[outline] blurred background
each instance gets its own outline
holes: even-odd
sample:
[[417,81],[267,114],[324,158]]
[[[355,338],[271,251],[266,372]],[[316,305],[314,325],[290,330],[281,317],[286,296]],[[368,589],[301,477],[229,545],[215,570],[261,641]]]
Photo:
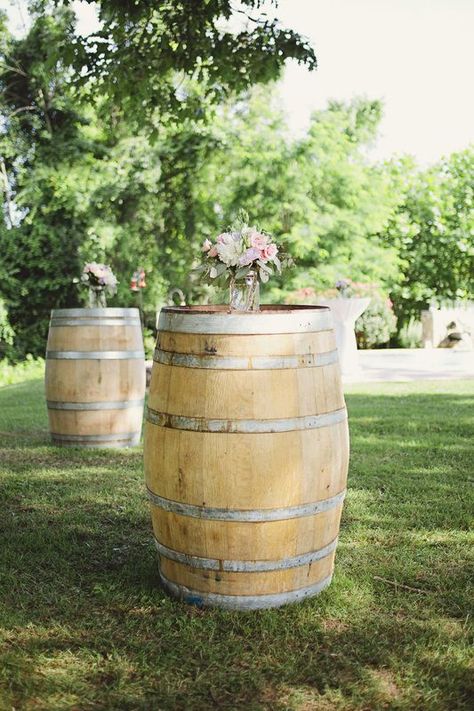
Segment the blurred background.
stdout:
[[[147,347],[151,350],[157,311],[165,303],[206,303],[227,298],[191,275],[203,241],[223,231],[242,207],[252,221],[285,243],[297,266],[263,286],[263,302],[306,303],[336,295],[335,281],[350,280],[354,295],[371,296],[371,304],[356,326],[359,348],[422,346],[421,311],[451,308],[468,322],[474,287],[474,100],[470,85],[474,52],[469,35],[474,25],[474,5],[468,0],[282,0],[278,2],[210,0],[206,2],[89,2],[0,0],[0,295],[0,357],[13,361],[44,355],[50,309],[83,304],[77,284],[85,260],[109,263],[121,283],[109,306],[139,306],[143,309]],[[130,288],[132,275],[143,268],[146,286],[136,292]]]

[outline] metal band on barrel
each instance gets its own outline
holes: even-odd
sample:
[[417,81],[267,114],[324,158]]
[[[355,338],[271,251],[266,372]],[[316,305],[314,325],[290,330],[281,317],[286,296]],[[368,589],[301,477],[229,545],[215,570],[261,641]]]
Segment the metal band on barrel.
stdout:
[[263,522],[274,521],[312,516],[335,508],[343,502],[346,493],[346,489],[332,497],[318,501],[291,507],[267,509],[252,509],[246,510],[206,507],[176,501],[164,498],[156,494],[147,487],[147,495],[152,504],[163,510],[181,515],[200,519],[209,520],[248,522]]
[[154,353],[154,361],[161,364],[191,368],[233,370],[254,370],[287,369],[324,366],[338,362],[338,350],[315,354],[239,357],[230,356],[199,355],[166,351],[157,348]]
[[282,593],[252,596],[234,595],[226,595],[214,593],[208,593],[188,588],[170,581],[159,569],[160,578],[163,586],[172,596],[188,603],[204,607],[218,607],[231,610],[251,610],[278,607],[290,603],[296,602],[308,597],[316,595],[330,585],[332,574],[318,582],[306,587]]
[[305,566],[322,559],[331,554],[336,548],[338,539],[337,538],[321,549],[296,556],[278,560],[258,560],[254,561],[238,560],[221,560],[191,555],[176,551],[167,547],[162,544],[155,538],[154,540],[158,553],[162,556],[166,558],[191,567],[202,569],[230,572],[261,572],[281,570],[297,567]]
[[276,433],[319,428],[333,425],[345,421],[347,417],[346,407],[325,414],[290,418],[284,418],[269,420],[212,419],[180,416],[156,411],[148,407],[146,417],[147,421],[155,425],[168,428],[201,432],[228,433]]
[[90,318],[74,319],[60,318],[56,317],[51,319],[50,323],[50,327],[61,327],[98,326],[102,327],[103,326],[141,326],[139,318],[122,318],[118,319],[108,318],[98,318],[94,319]]
[[60,318],[75,318],[79,319],[84,318],[99,318],[120,319],[125,317],[128,318],[137,318],[139,321],[139,311],[135,308],[124,308],[108,307],[106,308],[82,308],[60,309],[53,309],[51,312],[51,319]]
[[143,406],[145,400],[141,399],[139,400],[117,401],[85,402],[73,402],[51,401],[47,401],[47,406],[49,409],[58,410],[86,411],[93,410],[111,410],[126,409]]
[[144,351],[53,351],[51,350],[46,352],[46,359],[84,360],[114,360],[137,359],[144,359]]
[[158,324],[159,331],[166,331],[174,333],[223,334],[272,334],[312,332],[331,330],[333,326],[332,314],[329,310],[321,309],[289,313],[276,311],[272,312],[248,313],[234,313],[218,312],[210,313],[193,311],[187,313],[161,311]]

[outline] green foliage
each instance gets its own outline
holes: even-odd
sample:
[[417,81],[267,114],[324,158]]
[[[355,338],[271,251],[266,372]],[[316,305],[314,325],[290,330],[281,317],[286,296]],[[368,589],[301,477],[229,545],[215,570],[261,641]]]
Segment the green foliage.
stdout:
[[23,361],[13,364],[6,359],[0,360],[0,387],[35,380],[42,379],[44,376],[45,361],[41,358],[35,359],[28,353],[26,357]]
[[264,295],[274,301],[283,300],[290,291],[304,287],[325,288],[344,275],[359,281],[376,281],[388,286],[398,279],[397,251],[381,238],[380,233],[387,225],[396,204],[396,197],[390,189],[390,183],[383,171],[368,164],[363,151],[366,142],[373,137],[376,123],[381,111],[379,103],[359,100],[349,105],[335,104],[315,114],[307,136],[295,142],[289,137],[282,111],[266,92],[256,89],[248,99],[223,114],[220,125],[221,140],[204,175],[210,206],[207,211],[217,224],[228,224],[242,206],[251,217],[284,243],[298,264],[292,275],[271,282]]
[[0,358],[6,354],[8,347],[13,345],[15,333],[9,322],[8,316],[8,312],[5,306],[3,299],[0,298]]
[[385,235],[386,241],[397,248],[403,278],[391,291],[400,323],[405,323],[431,303],[441,303],[447,300],[473,299],[474,295],[474,146],[447,158],[429,169],[419,172],[407,171],[408,165],[404,161],[390,165],[395,189],[400,195],[399,205]]
[[379,347],[387,344],[394,333],[396,329],[396,317],[393,311],[392,303],[387,295],[377,290],[372,290],[370,296],[371,300],[365,312],[357,319],[355,327],[356,336],[358,347],[363,349],[370,348]]
[[[97,43],[74,35],[74,14],[60,1],[54,16],[37,1],[35,19],[26,38],[14,40],[4,28],[0,36],[0,181],[4,194],[0,224],[0,291],[16,336],[12,355],[43,354],[50,308],[79,304],[80,295],[72,283],[80,274],[83,261],[108,262],[120,280],[118,292],[109,305],[142,306],[147,328],[154,329],[156,308],[169,300],[169,291],[180,289],[189,303],[228,298],[200,283],[190,273],[198,260],[202,241],[219,233],[244,207],[251,220],[270,232],[297,261],[296,268],[264,285],[263,301],[289,301],[302,289],[325,290],[341,278],[377,283],[391,293],[400,326],[431,302],[472,298],[474,273],[473,148],[462,152],[423,172],[407,159],[380,166],[369,163],[366,148],[375,138],[382,111],[380,102],[357,99],[348,104],[333,101],[326,110],[314,113],[308,133],[297,141],[290,137],[283,112],[268,87],[258,87],[236,98],[233,92],[277,75],[285,56],[297,56],[311,65],[314,57],[301,38],[287,37],[289,44],[279,52],[284,33],[270,40],[272,19],[262,31],[260,2],[242,3],[244,14],[252,7],[260,19],[238,37],[236,49],[249,42],[248,60],[241,77],[235,75],[236,63],[216,62],[235,29],[228,0],[201,2],[183,25],[174,25],[189,9],[189,3],[120,3],[103,0],[100,11],[104,25]],[[130,275],[139,267],[147,272],[147,286],[138,297],[129,290]],[[77,65],[89,65],[81,91],[72,82]],[[120,39],[127,28],[128,43],[112,44],[98,60],[105,38]],[[173,45],[171,30],[196,42]],[[234,30],[228,32],[216,21],[217,16],[228,17]],[[210,50],[197,61],[196,51]],[[184,82],[177,90],[176,71]],[[160,62],[164,71],[149,71]]]
[[63,61],[64,48],[72,41],[72,13],[63,10],[56,19],[47,16],[38,18],[24,39],[7,41],[0,67],[0,108],[5,117],[6,129],[0,136],[0,151],[4,153],[5,179],[11,194],[10,219],[0,226],[0,271],[5,275],[2,290],[15,332],[15,349],[20,356],[30,352],[36,355],[44,353],[49,313],[50,309],[77,304],[77,298],[72,289],[72,280],[80,270],[79,248],[84,238],[88,220],[86,195],[93,172],[93,154],[81,130],[82,119],[77,112],[68,87],[69,68]]
[[[178,0],[145,1],[99,0],[98,4],[101,27],[91,38],[78,38],[72,48],[77,80],[94,93],[106,94],[112,105],[136,124],[149,124],[158,136],[157,118],[162,125],[165,119],[181,120],[185,117],[201,120],[210,104],[220,102],[232,93],[238,93],[255,83],[265,83],[278,77],[286,59],[291,58],[311,69],[316,67],[316,55],[308,41],[290,29],[284,28],[271,13],[273,1],[267,5],[267,12],[261,11],[262,0],[242,0],[237,8],[228,0]],[[70,0],[55,0],[58,7],[71,5]],[[35,2],[36,6],[46,6],[47,2]]]
[[418,348],[422,346],[422,322],[412,318],[401,327],[397,336],[397,341],[401,348]]

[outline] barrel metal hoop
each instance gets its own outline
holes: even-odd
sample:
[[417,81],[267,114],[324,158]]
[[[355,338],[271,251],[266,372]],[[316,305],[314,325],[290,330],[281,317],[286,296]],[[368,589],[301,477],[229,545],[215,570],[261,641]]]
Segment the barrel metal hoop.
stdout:
[[110,326],[116,326],[120,327],[125,326],[141,326],[139,318],[122,318],[118,319],[108,318],[86,319],[88,318],[78,319],[71,319],[56,317],[51,319],[50,323],[50,327],[72,327],[95,326],[101,327]]
[[207,520],[250,522],[261,522],[276,521],[311,516],[328,511],[340,505],[343,501],[346,493],[345,489],[334,496],[320,501],[284,508],[262,509],[244,510],[199,506],[167,499],[156,494],[147,487],[147,495],[152,504],[163,510],[185,516]]
[[132,441],[138,444],[140,440],[140,432],[106,434],[90,435],[63,434],[59,433],[51,432],[52,439],[63,442],[80,443],[85,442],[107,442]]
[[58,318],[76,318],[74,319],[89,318],[93,319],[108,318],[120,319],[125,317],[128,318],[135,318],[140,319],[139,310],[135,308],[107,307],[105,308],[77,308],[53,309],[51,312],[51,319]]
[[138,400],[118,401],[84,402],[75,402],[47,401],[47,409],[58,410],[89,411],[90,410],[112,410],[127,409],[137,407],[143,407],[144,402],[143,398]]
[[299,430],[314,429],[329,426],[343,422],[347,419],[346,407],[325,414],[288,418],[283,418],[271,420],[219,419],[212,419],[175,415],[154,410],[148,407],[146,417],[147,421],[152,424],[167,428],[200,432],[229,433],[278,433]]
[[138,359],[144,359],[144,351],[54,351],[50,350],[46,352],[46,359],[84,360],[115,360]]
[[232,610],[250,610],[270,608],[300,601],[305,598],[316,595],[330,585],[332,574],[318,582],[306,587],[282,593],[251,596],[235,595],[226,595],[214,593],[208,593],[189,588],[175,583],[170,580],[159,569],[159,575],[163,586],[168,593],[184,602],[202,607],[217,607]]
[[331,554],[336,548],[338,539],[337,538],[321,549],[296,556],[278,560],[257,560],[253,561],[241,560],[223,560],[208,558],[186,554],[169,548],[161,543],[155,537],[154,541],[158,552],[163,557],[194,568],[231,572],[260,572],[273,571],[305,566],[322,559]]
[[214,355],[198,355],[187,353],[179,353],[167,351],[157,348],[154,353],[154,361],[161,364],[189,368],[235,370],[256,370],[289,369],[323,366],[338,363],[338,350],[314,354],[263,356],[240,357],[228,356],[223,357]]
[[222,334],[261,335],[265,334],[302,333],[325,331],[333,329],[333,319],[330,310],[321,310],[289,314],[280,312],[236,313],[217,312],[212,314],[195,312],[185,313],[177,313],[161,311],[158,324],[159,331],[167,331],[173,333]]

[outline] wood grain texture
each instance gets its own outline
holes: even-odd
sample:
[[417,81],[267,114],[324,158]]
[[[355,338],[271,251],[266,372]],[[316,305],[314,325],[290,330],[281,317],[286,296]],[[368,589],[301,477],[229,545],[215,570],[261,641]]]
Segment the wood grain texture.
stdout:
[[116,401],[143,399],[145,390],[144,375],[145,371],[144,360],[139,359],[121,360],[64,360],[46,359],[46,370],[45,379],[47,400],[55,401],[78,402]]
[[49,332],[47,350],[56,351],[68,350],[75,351],[143,350],[143,342],[140,325],[135,326],[128,325],[106,326],[52,326]]
[[[46,400],[51,403],[48,412],[51,433],[62,435],[104,436],[124,433],[137,434],[141,431],[143,408],[138,403],[143,400],[145,392],[145,375],[144,358],[100,359],[67,359],[47,357],[45,379]],[[98,317],[96,325],[61,326],[51,325],[48,337],[47,352],[116,352],[143,351],[143,342],[140,323],[134,325],[101,325]],[[63,404],[72,408],[76,403],[83,406],[81,410],[54,408]],[[114,407],[114,402],[123,405],[131,401],[139,401],[132,407]],[[82,315],[89,315],[91,310],[77,310]],[[103,409],[87,409],[87,402],[93,406]],[[95,321],[92,316],[88,321]]]
[[343,393],[337,386],[340,380],[340,372],[338,363],[322,367],[273,370],[220,371],[181,367],[154,363],[148,404],[150,408],[165,413],[191,417],[203,417],[213,419],[265,419],[288,418],[327,413],[344,407]]
[[166,499],[219,508],[223,507],[242,509],[288,507],[332,497],[345,488],[348,462],[348,425],[344,422],[332,427],[274,434],[235,434],[192,432],[153,426],[146,426],[146,470],[148,487],[154,492]]
[[[156,504],[151,505],[153,529],[156,539],[164,546],[184,554],[217,560],[256,561],[283,560],[324,548],[338,537],[342,503],[319,513],[272,521],[228,521],[207,519],[205,509],[252,510],[284,509],[326,500],[344,491],[346,486],[349,450],[347,420],[318,428],[282,432],[248,433],[191,431],[147,422],[145,440],[145,474],[148,488],[155,494],[171,501],[202,507],[202,517],[168,511]],[[251,420],[258,421],[311,417],[332,413],[345,407],[338,364],[258,370],[215,369],[158,363],[154,362],[148,404],[152,410],[181,417],[237,421]],[[280,570],[242,572],[212,571],[160,556],[162,575],[178,585],[206,593],[253,596],[282,593],[302,589],[328,577],[332,572],[334,556],[332,552],[322,559],[308,564]],[[166,352],[220,357],[301,356],[325,353],[336,349],[332,330],[310,332],[230,335],[163,331],[158,334],[157,347]],[[212,313],[188,309],[182,316],[198,320],[189,330],[196,330],[203,312],[208,326]],[[300,329],[302,319],[295,314]]]
[[337,537],[338,533],[342,506],[340,505],[334,509],[314,515],[279,521],[253,522],[218,521],[194,518],[160,510],[152,505],[152,520],[155,537],[164,545],[175,550],[197,556],[219,559],[240,560],[273,560],[292,557],[317,550],[327,545]]
[[252,336],[212,334],[191,334],[175,333],[162,331],[157,335],[157,346],[165,351],[198,355],[243,356],[303,355],[327,352],[336,348],[335,336],[333,331],[325,331],[310,333],[257,335]]

